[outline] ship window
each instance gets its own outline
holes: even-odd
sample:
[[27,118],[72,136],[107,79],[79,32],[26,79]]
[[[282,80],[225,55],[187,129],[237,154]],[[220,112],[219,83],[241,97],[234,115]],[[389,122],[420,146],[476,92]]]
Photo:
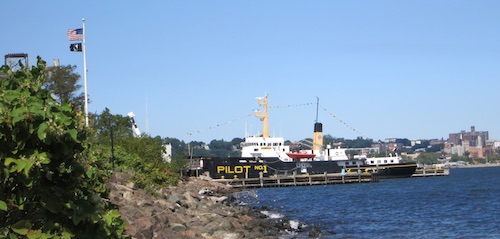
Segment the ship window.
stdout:
[[377,163],[380,163],[382,161],[378,160],[377,159]]
[[387,160],[384,160],[384,163],[387,163]]
[[254,148],[254,151],[258,151],[258,149],[256,148]]
[[373,164],[374,162],[374,160],[371,160],[370,163]]
[[395,162],[393,161],[395,160],[390,160],[391,163]]

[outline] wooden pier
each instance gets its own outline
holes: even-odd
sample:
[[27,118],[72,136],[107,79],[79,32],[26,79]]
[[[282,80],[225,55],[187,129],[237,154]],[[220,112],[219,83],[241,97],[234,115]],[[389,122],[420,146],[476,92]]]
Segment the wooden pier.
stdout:
[[442,176],[449,176],[450,172],[450,169],[448,168],[418,168],[412,176],[413,177],[423,177]]
[[366,173],[336,173],[328,174],[323,174],[306,175],[276,176],[269,177],[249,178],[220,179],[211,180],[229,185],[235,188],[247,188],[270,187],[302,186],[304,186],[334,184],[359,183],[378,182],[378,174]]

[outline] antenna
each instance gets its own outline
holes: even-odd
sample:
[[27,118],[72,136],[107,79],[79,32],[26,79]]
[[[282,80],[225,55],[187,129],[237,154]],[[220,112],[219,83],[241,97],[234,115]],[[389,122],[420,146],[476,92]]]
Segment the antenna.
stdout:
[[149,133],[149,122],[148,107],[148,99],[146,96],[146,132]]
[[317,123],[318,122],[318,118],[319,104],[319,97],[317,97],[317,105],[316,118],[315,122]]

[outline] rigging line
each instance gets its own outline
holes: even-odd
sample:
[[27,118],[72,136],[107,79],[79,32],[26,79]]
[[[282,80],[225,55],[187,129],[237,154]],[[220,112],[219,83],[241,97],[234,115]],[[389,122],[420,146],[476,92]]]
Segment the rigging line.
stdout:
[[332,113],[327,110],[326,108],[321,105],[321,108],[331,116],[335,119],[349,128],[360,135],[362,136],[360,137],[366,138],[366,136],[362,133],[351,126],[342,120],[337,117]]
[[236,118],[232,120],[227,121],[223,123],[218,124],[211,126],[204,130],[199,130],[192,132],[188,132],[187,134],[191,136],[192,135],[201,133],[205,131],[207,131],[223,126],[228,125],[235,122],[251,116],[253,115],[251,114],[247,114],[237,118]]
[[312,103],[304,103],[302,104],[294,104],[290,105],[276,106],[269,106],[269,108],[284,108],[299,107],[308,106],[314,104]]
[[[187,134],[191,136],[192,135],[197,134],[210,130],[229,124],[242,119],[245,118],[249,117],[253,115],[253,112],[252,114],[248,114],[243,116],[226,122],[212,126],[208,127],[208,129],[204,130],[199,130],[192,132],[188,132]],[[300,107],[312,105],[314,103],[304,103],[302,104],[296,104],[280,106],[269,106],[269,108],[283,108]]]

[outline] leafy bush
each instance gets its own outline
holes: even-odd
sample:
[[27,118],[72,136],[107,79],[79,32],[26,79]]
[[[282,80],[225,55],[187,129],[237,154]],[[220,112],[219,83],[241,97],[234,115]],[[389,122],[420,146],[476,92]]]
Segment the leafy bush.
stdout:
[[124,225],[118,212],[102,198],[107,194],[105,185],[109,171],[104,170],[106,164],[98,159],[87,142],[87,134],[81,114],[74,113],[70,104],[56,102],[51,96],[49,91],[43,89],[45,63],[39,56],[37,66],[29,70],[12,71],[5,66],[1,70],[9,75],[0,82],[0,181],[0,237],[21,238],[122,238]]
[[139,187],[145,189],[149,192],[154,193],[156,189],[170,185],[176,185],[180,176],[180,171],[185,163],[180,160],[175,160],[171,163],[167,163],[163,161],[162,151],[164,150],[162,138],[158,137],[153,138],[146,134],[142,134],[141,137],[133,137],[130,121],[128,117],[119,115],[112,115],[108,109],[105,109],[96,119],[93,123],[94,130],[96,133],[93,141],[100,147],[102,155],[101,157],[111,159],[111,132],[113,132],[114,165],[116,170],[125,170],[134,172],[134,183]]

